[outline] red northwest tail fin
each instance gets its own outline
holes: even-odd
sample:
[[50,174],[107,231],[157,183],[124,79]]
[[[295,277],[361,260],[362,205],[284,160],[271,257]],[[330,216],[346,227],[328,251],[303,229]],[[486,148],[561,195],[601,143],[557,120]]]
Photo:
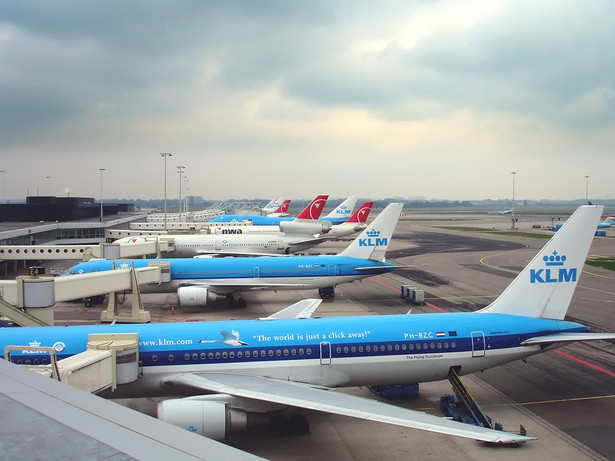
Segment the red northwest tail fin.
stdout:
[[328,195],[319,195],[298,215],[296,219],[318,220],[324,208],[326,202],[328,198]]
[[287,213],[291,202],[291,200],[286,200],[273,212],[276,213]]
[[372,207],[374,203],[373,201],[368,201],[359,207],[347,221],[349,223],[364,223],[366,222]]

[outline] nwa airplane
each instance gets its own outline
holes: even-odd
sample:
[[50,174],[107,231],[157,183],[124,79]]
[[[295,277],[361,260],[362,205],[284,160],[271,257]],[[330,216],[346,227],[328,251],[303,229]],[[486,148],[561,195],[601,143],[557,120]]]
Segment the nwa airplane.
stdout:
[[385,253],[401,212],[403,204],[395,203],[387,206],[378,216],[347,248],[337,255],[270,257],[207,258],[178,258],[163,260],[140,259],[129,261],[93,260],[75,265],[65,275],[69,275],[103,271],[124,267],[146,267],[151,264],[158,264],[162,261],[169,262],[171,281],[157,285],[142,286],[142,292],[177,292],[178,300],[181,305],[204,306],[216,299],[218,295],[225,296],[231,307],[246,307],[241,291],[266,290],[288,290],[326,288],[392,271],[397,267],[385,261]]
[[[60,359],[86,351],[89,333],[137,333],[143,375],[133,383],[123,385],[122,393],[145,396],[165,391],[177,394],[201,394],[187,398],[167,400],[159,405],[158,418],[213,438],[224,438],[228,429],[247,421],[247,412],[271,413],[285,409],[304,408],[495,443],[529,441],[529,437],[461,423],[378,401],[331,391],[337,387],[415,383],[446,379],[451,369],[465,375],[535,355],[570,342],[615,338],[615,333],[591,333],[587,327],[564,319],[590,247],[602,207],[582,205],[497,299],[484,309],[471,313],[309,318],[272,317],[262,320],[235,320],[198,323],[188,323],[5,328],[0,331],[0,345],[29,345],[54,347]],[[29,351],[14,351],[13,360],[23,363],[43,359],[44,355]]]
[[289,215],[288,210],[290,206],[291,200],[284,200],[280,205],[279,207],[275,208],[270,212],[266,215],[268,216],[273,217],[284,217]]
[[348,236],[360,231],[364,230],[367,226],[366,222],[374,202],[372,201],[368,201],[361,205],[352,215],[348,220],[339,224],[334,224],[329,231],[325,235],[327,239],[339,238]]
[[[307,207],[311,207],[312,213],[307,217],[300,218],[301,214],[296,217],[298,218],[286,217],[258,216],[259,215],[221,215],[209,221],[211,223],[221,223],[250,221],[255,225],[279,225],[284,222],[289,222],[298,219],[319,219],[319,218],[328,197],[329,196],[319,196],[323,202],[314,201]],[[355,205],[357,200],[356,196],[349,197],[326,216],[321,218],[321,220],[328,221],[332,224],[339,224],[345,221],[352,215],[352,211]]]
[[176,234],[154,235],[147,237],[127,237],[119,239],[114,242],[122,245],[126,245],[154,240],[173,240],[172,251],[162,253],[162,257],[179,258],[214,256],[260,256],[287,255],[305,250],[323,242],[325,238],[313,237],[300,237],[296,235],[288,235],[281,233],[248,233],[244,234],[217,235],[213,234]]
[[261,210],[264,214],[268,214],[273,213],[285,202],[285,197],[281,197],[277,199],[273,199],[264,206]]

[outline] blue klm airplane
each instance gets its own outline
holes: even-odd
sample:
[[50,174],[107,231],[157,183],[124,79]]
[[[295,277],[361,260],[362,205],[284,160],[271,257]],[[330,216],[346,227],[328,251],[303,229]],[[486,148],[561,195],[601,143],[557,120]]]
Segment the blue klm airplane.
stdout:
[[[493,303],[478,312],[425,315],[393,315],[328,318],[277,318],[190,323],[4,328],[0,331],[0,345],[33,345],[54,347],[60,359],[85,351],[90,333],[137,333],[143,375],[133,383],[125,384],[124,393],[144,396],[166,391],[193,397],[165,400],[159,407],[158,417],[211,438],[224,438],[227,430],[237,424],[245,423],[247,412],[271,413],[290,408],[304,408],[496,443],[528,441],[531,437],[466,424],[381,402],[332,391],[336,387],[426,382],[445,379],[451,368],[465,375],[531,356],[570,342],[615,338],[615,333],[591,333],[587,327],[564,319],[590,247],[602,207],[582,205]],[[13,360],[24,362],[43,358],[34,351],[13,351]]]
[[242,291],[267,290],[289,290],[326,288],[392,271],[397,267],[385,261],[385,253],[401,212],[403,204],[395,203],[387,206],[361,234],[340,254],[331,256],[313,256],[210,258],[137,259],[130,261],[93,260],[75,265],[67,271],[67,275],[97,272],[132,266],[139,268],[164,261],[170,264],[171,281],[157,285],[142,286],[141,292],[177,292],[179,303],[184,306],[203,306],[215,300],[217,296],[225,296],[232,307],[245,307],[245,301],[242,296]]

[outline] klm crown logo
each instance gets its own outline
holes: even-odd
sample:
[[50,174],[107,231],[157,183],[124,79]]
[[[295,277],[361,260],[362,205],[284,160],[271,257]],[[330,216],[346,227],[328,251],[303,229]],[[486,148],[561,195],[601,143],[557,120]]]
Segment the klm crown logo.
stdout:
[[343,205],[336,210],[336,214],[345,215],[350,214],[351,211],[347,206]]
[[552,255],[548,256],[546,254],[543,258],[546,268],[538,269],[530,269],[530,283],[552,283],[573,282],[577,282],[577,268],[571,268],[567,269],[564,267],[567,259],[565,255],[561,255],[555,250]]
[[365,234],[368,238],[359,238],[359,246],[368,246],[372,247],[381,246],[388,246],[388,238],[380,238],[380,231],[373,229],[369,229]]

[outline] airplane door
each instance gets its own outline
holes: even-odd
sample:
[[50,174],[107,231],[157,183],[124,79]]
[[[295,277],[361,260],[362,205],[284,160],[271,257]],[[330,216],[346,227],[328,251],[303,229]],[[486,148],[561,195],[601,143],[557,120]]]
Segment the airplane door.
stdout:
[[334,276],[337,275],[336,264],[330,264],[329,267],[329,274],[330,276]]
[[320,344],[320,361],[321,365],[327,365],[331,364],[331,343],[327,341],[322,341]]
[[483,331],[475,331],[471,332],[472,346],[472,357],[485,357],[485,339]]
[[278,240],[277,243],[277,250],[283,250],[285,248],[284,241],[280,240]]
[[221,241],[215,241],[215,248],[213,248],[217,251],[221,251],[222,249]]
[[253,273],[253,277],[255,278],[259,278],[260,276],[259,267],[254,267]]

